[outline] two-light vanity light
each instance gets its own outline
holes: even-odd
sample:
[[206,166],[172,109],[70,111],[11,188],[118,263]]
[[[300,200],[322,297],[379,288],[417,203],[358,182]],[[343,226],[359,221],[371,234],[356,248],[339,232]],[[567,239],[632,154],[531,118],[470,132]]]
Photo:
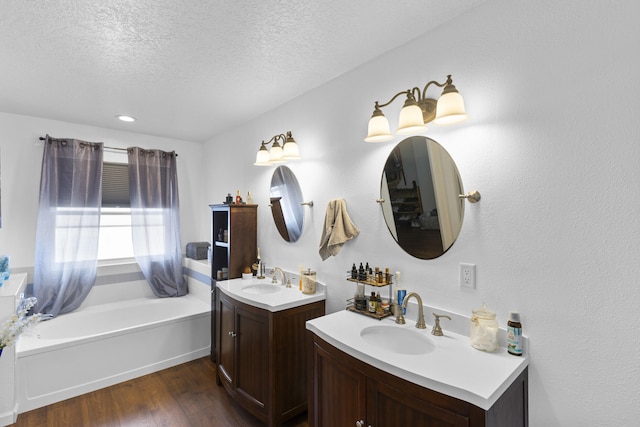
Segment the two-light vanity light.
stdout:
[[[421,92],[418,87],[397,93],[387,103],[379,104],[376,100],[374,111],[368,125],[368,134],[364,141],[369,142],[385,142],[391,140],[393,136],[390,131],[389,122],[380,109],[389,105],[400,95],[406,95],[405,103],[400,113],[398,127],[395,134],[408,135],[424,132],[427,128],[427,123],[431,122],[438,125],[445,125],[458,123],[467,119],[468,117],[465,111],[463,99],[452,82],[451,74],[443,84],[435,81],[429,81]],[[427,88],[433,84],[444,89],[438,100],[426,97]]]
[[[295,160],[300,158],[298,146],[292,135],[291,131],[287,131],[286,136],[283,134],[276,135],[266,142],[263,140],[256,156],[256,161],[253,165],[264,166],[268,166],[279,163],[284,163],[289,160]],[[268,144],[272,144],[271,149],[267,149]]]

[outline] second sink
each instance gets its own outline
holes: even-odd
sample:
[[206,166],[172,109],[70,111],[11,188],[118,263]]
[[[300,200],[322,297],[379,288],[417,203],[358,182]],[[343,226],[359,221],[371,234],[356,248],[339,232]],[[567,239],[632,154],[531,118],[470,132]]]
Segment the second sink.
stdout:
[[394,353],[412,355],[426,354],[435,350],[435,345],[428,337],[421,333],[413,330],[396,326],[389,326],[377,325],[363,328],[360,334],[365,341],[380,348]]

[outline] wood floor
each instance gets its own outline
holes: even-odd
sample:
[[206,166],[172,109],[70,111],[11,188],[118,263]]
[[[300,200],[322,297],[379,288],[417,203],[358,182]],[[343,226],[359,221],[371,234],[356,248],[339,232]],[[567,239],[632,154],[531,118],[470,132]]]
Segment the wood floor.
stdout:
[[[216,385],[215,380],[216,365],[206,357],[103,389],[28,412],[19,415],[16,423],[10,427],[76,427],[97,426],[122,427],[126,426],[147,427],[165,426],[169,427],[214,426],[227,427],[256,427],[264,425],[231,400],[223,388]],[[286,427],[307,427],[306,413],[286,424]]]

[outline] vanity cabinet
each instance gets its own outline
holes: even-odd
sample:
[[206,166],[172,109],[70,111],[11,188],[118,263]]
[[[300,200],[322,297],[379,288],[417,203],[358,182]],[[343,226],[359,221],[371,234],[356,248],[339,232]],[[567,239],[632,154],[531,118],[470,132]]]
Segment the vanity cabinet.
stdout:
[[524,370],[489,410],[485,410],[469,403],[417,385],[376,368],[353,357],[334,347],[309,331],[312,336],[311,365],[309,419],[310,426],[346,426],[379,427],[397,426],[514,427],[528,425],[527,404],[527,369]]
[[307,409],[308,350],[310,345],[305,327],[305,321],[324,315],[325,311],[325,300],[306,304],[296,307],[273,312],[244,303],[229,296],[217,289],[216,308],[217,326],[217,383],[223,385],[231,397],[252,414],[269,426],[279,426],[285,421],[298,415]]
[[[212,217],[211,237],[212,243],[212,273],[211,278],[215,281],[217,272],[223,268],[228,268],[228,279],[240,278],[245,267],[251,267],[256,260],[257,254],[257,205],[241,204],[219,204],[210,206]],[[226,240],[224,236],[226,232]]]
[[[257,211],[258,205],[252,204],[210,204],[211,214],[211,234],[212,250],[211,273],[211,285],[214,290],[218,272],[224,268],[228,269],[228,279],[240,278],[245,267],[250,267],[257,259]],[[211,360],[216,362],[216,338],[215,293],[212,289],[211,297],[212,310],[211,323]]]

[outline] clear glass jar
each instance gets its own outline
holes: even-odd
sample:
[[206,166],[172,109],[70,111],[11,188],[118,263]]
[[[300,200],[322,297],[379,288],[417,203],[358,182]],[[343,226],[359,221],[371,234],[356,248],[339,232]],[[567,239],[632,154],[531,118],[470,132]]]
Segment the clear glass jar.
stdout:
[[302,293],[307,294],[316,294],[316,272],[309,269],[305,272],[303,272]]
[[473,310],[470,325],[470,340],[472,347],[482,351],[493,352],[498,349],[498,332],[499,326],[496,318],[496,314],[487,308],[485,303],[481,308]]

